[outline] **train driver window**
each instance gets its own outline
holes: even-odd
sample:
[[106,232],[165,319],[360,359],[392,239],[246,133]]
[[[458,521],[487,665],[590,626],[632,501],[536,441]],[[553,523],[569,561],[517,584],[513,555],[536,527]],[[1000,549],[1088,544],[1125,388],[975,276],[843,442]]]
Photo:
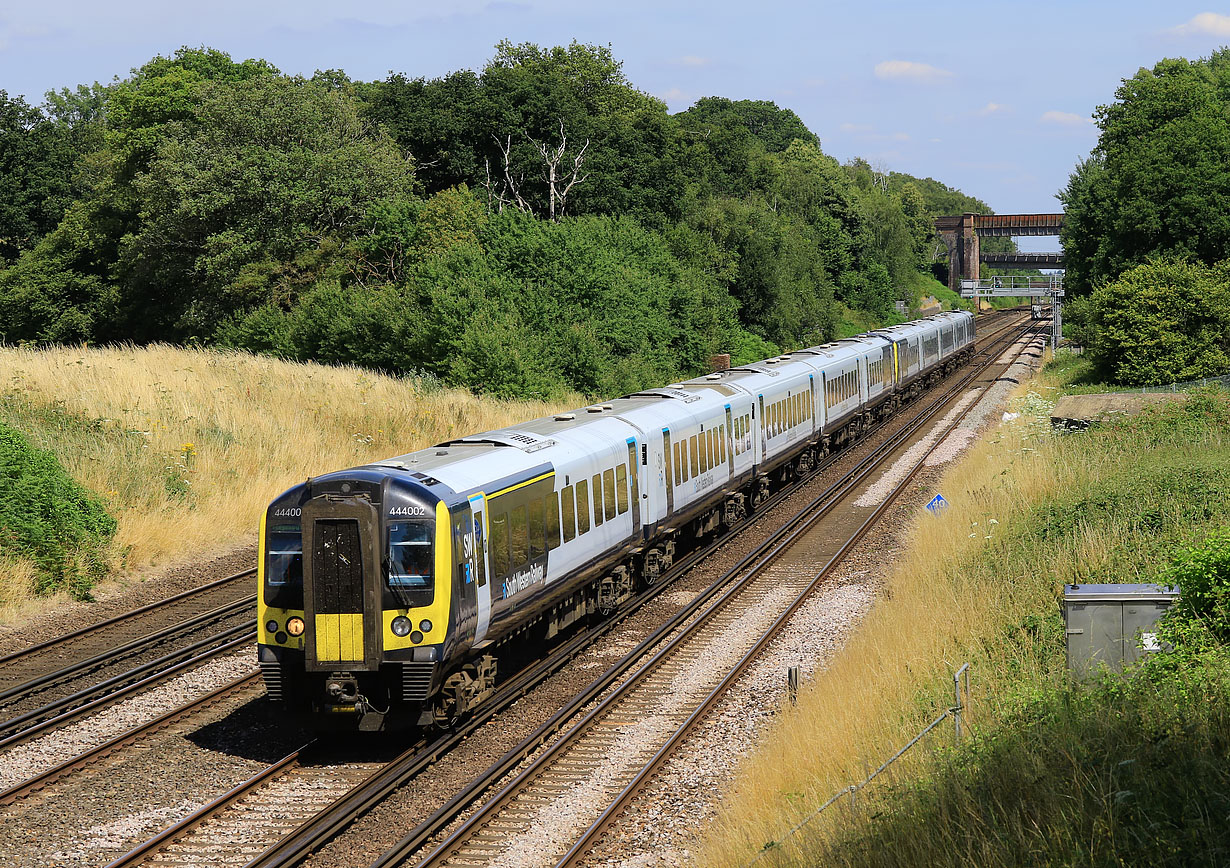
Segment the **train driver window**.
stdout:
[[577,514],[578,534],[585,534],[590,528],[589,482],[583,479],[577,482],[575,486]]
[[627,467],[623,464],[619,464],[616,469],[616,488],[618,508],[619,515],[627,512],[628,508],[628,488]]
[[600,526],[604,520],[602,508],[602,473],[596,473],[591,477],[593,514],[593,519],[595,527]]
[[576,537],[575,495],[573,486],[570,485],[561,490],[561,507],[563,539],[566,543]]
[[553,492],[546,496],[546,533],[548,550],[555,550],[560,544],[560,533],[561,529],[559,497],[557,493]]
[[389,563],[388,584],[402,606],[420,606],[429,604],[434,596],[432,544],[431,536],[433,525],[429,522],[395,522],[389,524]]
[[298,586],[302,585],[302,536],[300,524],[296,523],[271,525],[268,532],[269,548],[267,554],[266,582],[273,587],[285,585]]

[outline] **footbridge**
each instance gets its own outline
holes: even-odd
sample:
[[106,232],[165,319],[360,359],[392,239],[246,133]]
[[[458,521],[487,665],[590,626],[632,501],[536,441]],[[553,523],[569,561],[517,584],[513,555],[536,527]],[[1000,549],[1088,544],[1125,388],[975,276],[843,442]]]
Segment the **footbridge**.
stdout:
[[937,232],[948,247],[949,255],[949,288],[959,292],[963,281],[980,279],[979,266],[982,261],[1003,268],[1063,268],[1063,253],[980,253],[979,237],[1058,236],[1063,225],[1064,213],[999,215],[985,215],[966,213],[961,215],[936,217],[934,224]]

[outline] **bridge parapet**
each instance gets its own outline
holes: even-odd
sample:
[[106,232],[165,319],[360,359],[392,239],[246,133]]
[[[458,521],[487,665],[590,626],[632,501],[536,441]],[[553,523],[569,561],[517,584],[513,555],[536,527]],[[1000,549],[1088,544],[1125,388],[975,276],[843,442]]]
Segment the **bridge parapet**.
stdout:
[[[937,217],[934,222],[936,230],[949,249],[949,288],[958,292],[962,278],[978,280],[981,261],[994,262],[1009,267],[1062,267],[1061,254],[1042,254],[1042,256],[1059,256],[1059,261],[1031,259],[1024,259],[1028,254],[1000,254],[980,256],[979,237],[1043,236],[1058,235],[1063,225],[1064,217],[1062,213],[1036,214],[983,215],[968,213],[962,215]],[[989,256],[1013,256],[1013,259],[994,260]]]

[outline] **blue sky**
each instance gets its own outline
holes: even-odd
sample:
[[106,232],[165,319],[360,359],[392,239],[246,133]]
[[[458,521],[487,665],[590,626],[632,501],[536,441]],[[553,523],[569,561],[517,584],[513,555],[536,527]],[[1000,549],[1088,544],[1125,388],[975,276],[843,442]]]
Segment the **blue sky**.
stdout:
[[391,70],[429,78],[462,68],[482,68],[500,38],[550,45],[578,41],[611,45],[631,81],[678,111],[705,95],[772,100],[795,111],[821,139],[825,150],[843,161],[860,155],[878,166],[935,178],[984,199],[998,212],[1052,210],[1071,169],[1097,141],[1091,115],[1097,105],[1110,102],[1120,80],[1166,56],[1201,57],[1230,42],[1230,10],[1181,2],[1038,0],[1029,3],[871,0],[860,3],[712,2],[539,0],[369,2],[354,6],[317,0],[179,3],[10,0],[0,7],[0,88],[38,103],[46,90],[125,75],[131,68],[185,44],[212,46],[239,58],[263,57],[290,74],[338,67],[362,81],[385,77]]

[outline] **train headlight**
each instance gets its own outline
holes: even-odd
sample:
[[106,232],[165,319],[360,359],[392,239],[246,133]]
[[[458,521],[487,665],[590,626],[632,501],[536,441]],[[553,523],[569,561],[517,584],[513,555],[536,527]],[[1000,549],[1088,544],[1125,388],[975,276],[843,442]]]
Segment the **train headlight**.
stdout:
[[271,634],[278,632],[279,626],[277,621],[270,619],[266,624],[266,631]]
[[419,629],[424,633],[430,633],[433,627],[432,622],[425,619],[420,622]]
[[391,623],[391,629],[394,634],[399,637],[405,637],[411,632],[413,625],[409,618],[402,616],[396,616]]
[[420,643],[425,639],[422,633],[418,631],[414,631],[411,635],[411,639],[412,643],[416,644]]
[[305,623],[303,619],[298,617],[293,617],[288,620],[286,627],[287,632],[292,636],[298,637],[304,633],[305,627]]

